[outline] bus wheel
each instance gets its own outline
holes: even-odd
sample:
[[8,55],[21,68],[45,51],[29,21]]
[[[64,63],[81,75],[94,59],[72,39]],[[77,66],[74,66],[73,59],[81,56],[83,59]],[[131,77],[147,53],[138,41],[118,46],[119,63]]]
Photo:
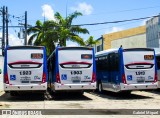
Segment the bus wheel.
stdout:
[[98,92],[102,93],[103,92],[102,83],[100,81],[98,84]]

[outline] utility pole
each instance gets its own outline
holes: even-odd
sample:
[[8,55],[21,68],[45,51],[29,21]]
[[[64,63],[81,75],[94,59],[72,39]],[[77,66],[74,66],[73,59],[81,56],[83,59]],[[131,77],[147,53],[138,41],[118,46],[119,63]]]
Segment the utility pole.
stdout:
[[24,45],[27,45],[27,11],[25,11],[25,38]]
[[4,53],[5,43],[5,6],[3,6],[2,15],[2,24],[3,22],[2,27],[2,54],[4,57]]
[[10,45],[9,44],[8,33],[8,21],[9,23],[8,18],[8,8],[6,6],[6,46]]

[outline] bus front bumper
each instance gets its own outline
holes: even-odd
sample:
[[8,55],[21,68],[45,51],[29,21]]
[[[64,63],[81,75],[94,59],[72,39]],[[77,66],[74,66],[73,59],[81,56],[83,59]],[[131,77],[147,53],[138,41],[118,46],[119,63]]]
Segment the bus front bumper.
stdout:
[[156,83],[150,83],[136,84],[125,84],[121,83],[120,85],[120,89],[123,90],[143,90],[156,89],[158,88],[158,82],[154,82]]
[[96,81],[95,83],[85,84],[65,84],[55,83],[54,86],[56,91],[71,91],[69,90],[73,91],[71,90],[76,91],[80,91],[78,90],[83,91],[87,90],[85,91],[90,90],[95,90],[96,88]]
[[4,84],[4,91],[46,91],[47,89],[47,83],[42,83],[44,84],[40,84],[26,85],[16,85]]

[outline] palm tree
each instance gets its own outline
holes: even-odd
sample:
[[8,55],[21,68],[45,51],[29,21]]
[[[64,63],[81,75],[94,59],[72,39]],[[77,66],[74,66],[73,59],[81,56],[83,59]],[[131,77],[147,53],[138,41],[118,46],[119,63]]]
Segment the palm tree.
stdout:
[[47,52],[48,56],[49,55],[54,51],[55,47],[55,43],[58,42],[57,29],[56,31],[57,23],[51,20],[49,21],[44,22],[44,37],[41,43],[41,45],[42,45],[46,46]]
[[95,37],[91,36],[85,41],[86,46],[89,46],[94,47],[92,46],[96,44],[100,41],[97,40],[94,40],[94,38]]
[[57,31],[58,30],[57,34],[59,38],[60,45],[62,46],[66,46],[66,40],[70,40],[71,41],[76,42],[81,45],[85,45],[84,41],[83,40],[79,35],[81,33],[86,34],[88,33],[89,35],[89,31],[85,28],[81,28],[80,26],[74,26],[72,25],[73,19],[77,18],[78,16],[82,16],[82,13],[78,12],[75,12],[71,14],[65,18],[63,18],[59,12],[56,12],[55,14],[55,18],[58,20],[56,22],[58,23],[58,27]]
[[42,46],[46,46],[47,51],[47,55],[51,54],[51,53],[55,48],[54,42],[56,42],[58,38],[56,38],[55,33],[53,33],[50,29],[51,26],[52,28],[56,25],[52,22],[54,21],[47,21],[43,23],[40,21],[38,19],[35,26],[28,29],[27,32],[30,36],[31,34],[31,36],[28,41],[28,45],[32,45],[32,44],[37,46],[42,45]]
[[64,19],[58,11],[55,15],[56,21],[46,21],[43,23],[39,20],[37,21],[35,26],[28,29],[27,32],[29,34],[31,34],[31,36],[28,42],[29,45],[42,45],[46,46],[48,56],[55,48],[55,42],[57,42],[59,41],[60,46],[66,46],[66,40],[70,40],[71,41],[76,42],[81,45],[85,45],[84,41],[83,40],[79,35],[79,33],[83,33],[84,34],[88,33],[89,35],[89,31],[85,28],[81,28],[80,26],[74,26],[72,25],[73,19],[78,18],[76,17],[83,15],[79,12],[75,12],[69,15],[69,16],[65,18]]
[[31,36],[28,41],[28,45],[32,45],[35,38],[34,46],[35,45],[41,45],[41,43],[44,37],[44,24],[39,20],[36,21],[36,26],[32,27],[27,30],[28,35],[32,35]]

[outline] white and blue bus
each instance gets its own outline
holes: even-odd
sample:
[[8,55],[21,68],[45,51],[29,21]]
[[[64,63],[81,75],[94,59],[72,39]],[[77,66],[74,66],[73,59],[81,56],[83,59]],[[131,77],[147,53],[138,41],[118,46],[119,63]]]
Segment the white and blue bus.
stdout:
[[45,47],[41,46],[10,46],[5,49],[4,66],[4,91],[6,92],[10,92],[11,95],[17,95],[17,93],[24,92],[39,92],[44,93],[47,89],[47,66],[46,51]]
[[76,91],[80,93],[82,93],[85,91],[91,90],[95,90],[96,88],[96,68],[95,63],[94,50],[93,48],[83,47],[56,47],[55,51],[51,54],[47,60],[48,70],[48,86],[52,91],[56,93],[62,91]]
[[154,49],[146,48],[134,48],[126,49],[121,48],[117,49],[111,49],[103,51],[96,53],[96,57],[97,79],[97,87],[100,93],[104,90],[115,92],[125,92],[129,93],[134,90],[136,90],[157,89],[158,84],[157,79],[157,67]]

